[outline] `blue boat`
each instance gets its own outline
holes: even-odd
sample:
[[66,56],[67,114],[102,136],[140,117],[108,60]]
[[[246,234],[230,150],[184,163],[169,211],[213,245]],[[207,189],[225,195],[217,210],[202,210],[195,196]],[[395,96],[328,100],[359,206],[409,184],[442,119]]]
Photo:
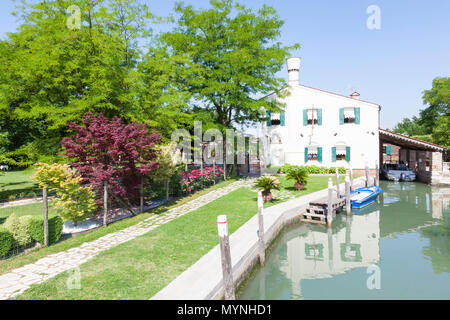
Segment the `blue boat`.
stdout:
[[365,187],[359,188],[351,192],[350,195],[351,204],[352,208],[358,208],[356,209],[362,208],[370,204],[375,200],[382,190],[380,187],[375,186],[371,186],[369,187]]

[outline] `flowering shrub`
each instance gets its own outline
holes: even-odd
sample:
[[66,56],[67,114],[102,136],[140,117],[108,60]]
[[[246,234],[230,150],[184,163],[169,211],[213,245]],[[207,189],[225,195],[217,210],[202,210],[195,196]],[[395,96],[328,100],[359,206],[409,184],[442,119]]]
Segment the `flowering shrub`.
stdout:
[[215,171],[213,167],[204,167],[203,170],[203,176],[201,169],[196,169],[185,172],[181,172],[180,179],[179,183],[182,191],[186,193],[191,193],[196,190],[199,190],[206,186],[213,184],[214,180],[219,181],[223,179],[224,175],[223,168],[219,167],[215,167]]

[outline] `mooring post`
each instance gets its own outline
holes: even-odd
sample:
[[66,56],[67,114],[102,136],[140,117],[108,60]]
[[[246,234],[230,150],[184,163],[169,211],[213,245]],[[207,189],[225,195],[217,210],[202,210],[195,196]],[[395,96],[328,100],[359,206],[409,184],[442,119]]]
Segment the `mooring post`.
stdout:
[[377,163],[376,166],[376,176],[375,185],[378,186],[379,186],[379,167]]
[[106,180],[104,183],[104,211],[103,222],[103,226],[107,226],[107,222],[108,204],[108,183]]
[[264,234],[263,213],[263,200],[262,193],[260,190],[258,193],[257,205],[258,207],[258,220],[259,224],[258,235],[258,240],[259,246],[258,244],[259,252],[259,257],[260,265],[264,267],[265,261],[265,253]]
[[43,201],[44,221],[44,246],[48,246],[49,242],[49,238],[48,221],[48,200],[47,187],[44,187],[43,190]]
[[353,174],[351,165],[349,166],[350,178],[350,190],[353,191]]
[[140,212],[141,214],[144,210],[143,211],[144,203],[144,189],[143,187],[144,183],[144,179],[142,176],[140,186]]
[[332,204],[333,188],[331,176],[328,180],[328,189],[327,208],[327,222],[329,226],[331,226],[333,218],[333,209]]
[[370,184],[369,183],[369,168],[367,163],[366,162],[365,169],[365,174],[366,180],[365,185],[367,188]]
[[232,271],[231,257],[229,239],[228,233],[227,216],[225,215],[220,215],[217,219],[218,227],[219,241],[220,245],[221,259],[223,278],[223,282],[225,295],[225,300],[235,300],[235,295],[233,282]]
[[341,198],[340,197],[340,193],[339,180],[339,174],[337,166],[335,169],[336,185],[337,199]]
[[351,214],[351,208],[350,191],[350,180],[348,174],[345,177],[345,188],[346,206],[346,214],[349,215]]

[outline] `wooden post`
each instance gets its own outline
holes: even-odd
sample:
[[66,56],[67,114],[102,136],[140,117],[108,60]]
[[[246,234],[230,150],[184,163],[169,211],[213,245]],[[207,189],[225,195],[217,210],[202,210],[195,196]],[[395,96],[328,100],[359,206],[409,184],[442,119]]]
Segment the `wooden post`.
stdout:
[[103,226],[107,226],[107,222],[108,204],[108,183],[106,180],[104,183],[104,211],[103,222]]
[[166,197],[165,199],[167,203],[169,199],[169,184],[170,180],[169,177],[166,177]]
[[43,199],[44,219],[44,246],[48,246],[49,244],[49,238],[48,219],[48,202],[47,187],[44,187],[43,190]]
[[142,176],[141,180],[140,189],[140,213],[141,213],[145,210],[143,209],[144,207],[144,189],[143,187],[144,183],[144,179]]
[[204,180],[203,165],[203,160],[202,158],[200,166],[201,174],[201,181],[202,187],[201,185],[202,189],[204,185]]
[[220,215],[217,219],[218,227],[219,241],[220,245],[221,259],[223,278],[223,282],[225,295],[225,300],[235,300],[234,283],[233,285],[232,269],[230,249],[229,238],[228,233],[227,216],[225,215]]
[[333,218],[332,198],[333,194],[333,189],[331,176],[328,180],[328,190],[327,209],[327,222],[329,226],[331,226]]
[[352,168],[350,165],[349,169],[350,173],[350,190],[353,191],[353,175]]
[[215,159],[213,159],[213,169],[214,175],[212,176],[214,176],[213,180],[213,184],[217,183],[216,182],[215,179],[216,181],[216,168]]
[[337,166],[335,169],[336,185],[337,198],[339,199],[340,198],[340,194],[339,179],[339,174]]
[[262,193],[260,190],[258,193],[257,205],[258,207],[258,218],[259,226],[258,233],[259,247],[258,245],[259,253],[259,257],[260,265],[264,267],[265,261],[265,253],[264,234],[263,213],[263,202]]
[[348,174],[345,177],[345,187],[346,205],[346,214],[349,215],[351,214],[351,209],[350,192],[350,180]]
[[226,168],[227,168],[225,160],[224,161],[223,167],[225,168],[223,168],[224,172],[224,180],[226,180],[227,175]]
[[377,163],[376,166],[376,176],[375,185],[378,186],[379,186],[379,167]]
[[369,183],[369,169],[367,164],[366,162],[365,170],[365,174],[366,180],[365,185],[367,188],[370,184]]

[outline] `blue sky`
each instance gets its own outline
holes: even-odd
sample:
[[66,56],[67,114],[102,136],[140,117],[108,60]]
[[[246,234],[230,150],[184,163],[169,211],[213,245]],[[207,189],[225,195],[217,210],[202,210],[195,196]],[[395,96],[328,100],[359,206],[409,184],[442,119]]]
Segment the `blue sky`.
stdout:
[[[343,94],[350,94],[350,85],[361,94],[361,99],[377,103],[382,106],[381,119],[381,127],[391,128],[403,118],[417,115],[419,109],[424,108],[422,101],[422,91],[430,88],[433,78],[440,76],[450,76],[450,0],[418,1],[414,0],[246,0],[240,2],[252,8],[258,8],[263,4],[274,6],[285,23],[282,30],[281,42],[287,45],[298,42],[302,47],[291,55],[301,56],[300,83],[310,86]],[[0,37],[5,38],[6,32],[14,31],[18,24],[15,17],[9,16],[15,5],[9,0],[1,0],[0,23]],[[174,6],[175,0],[141,0],[147,3],[154,14],[161,15],[168,15]],[[365,24],[370,15],[365,12],[370,5],[377,5],[381,11],[381,30],[369,30]],[[184,1],[197,7],[208,7],[209,0]],[[280,72],[280,76],[287,77],[286,67]]]

